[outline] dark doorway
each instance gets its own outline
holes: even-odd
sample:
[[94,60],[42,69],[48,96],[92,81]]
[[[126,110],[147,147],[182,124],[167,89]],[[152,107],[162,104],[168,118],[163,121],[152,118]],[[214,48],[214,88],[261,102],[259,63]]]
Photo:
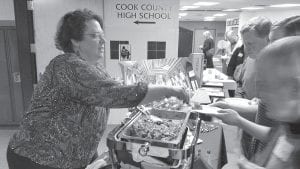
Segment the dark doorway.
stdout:
[[180,27],[179,28],[179,36],[178,53],[178,57],[187,57],[192,53],[193,45],[193,31],[191,31],[191,30]]

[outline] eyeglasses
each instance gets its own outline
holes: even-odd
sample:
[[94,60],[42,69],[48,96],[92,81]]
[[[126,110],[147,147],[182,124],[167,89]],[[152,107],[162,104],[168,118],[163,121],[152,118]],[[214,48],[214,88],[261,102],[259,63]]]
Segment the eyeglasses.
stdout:
[[92,33],[88,34],[84,34],[82,35],[87,35],[93,39],[101,41],[99,42],[101,43],[105,43],[106,41],[106,39],[105,39],[103,34],[97,33]]

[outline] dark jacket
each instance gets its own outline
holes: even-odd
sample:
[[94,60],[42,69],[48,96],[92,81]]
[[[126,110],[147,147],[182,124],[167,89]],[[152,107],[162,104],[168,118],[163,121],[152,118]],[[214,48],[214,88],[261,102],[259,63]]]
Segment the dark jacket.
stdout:
[[208,51],[213,48],[214,48],[214,43],[213,39],[209,38],[205,40],[203,46],[203,53],[207,56],[208,53],[206,52]]
[[233,53],[230,59],[227,70],[227,75],[233,77],[234,72],[237,66],[243,63],[245,58],[244,49],[244,45],[240,46],[242,47],[237,47]]

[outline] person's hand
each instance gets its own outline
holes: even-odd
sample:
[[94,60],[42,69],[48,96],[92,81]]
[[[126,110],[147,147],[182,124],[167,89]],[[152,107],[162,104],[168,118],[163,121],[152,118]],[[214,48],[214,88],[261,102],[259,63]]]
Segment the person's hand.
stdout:
[[258,108],[258,104],[259,100],[256,99],[252,100],[245,99],[239,98],[224,98],[226,99],[210,104],[210,106],[218,107],[224,109],[232,109],[236,111],[243,117],[249,120],[253,121],[257,112]]
[[259,99],[255,97],[254,98],[250,100],[248,104],[251,105],[258,105],[260,100],[261,99]]
[[261,167],[253,163],[248,161],[245,157],[241,157],[238,162],[239,169],[266,169],[263,167]]
[[102,154],[95,160],[84,169],[98,169],[106,166],[112,163],[110,162],[112,161],[110,161],[108,152],[105,152]]
[[210,106],[218,107],[224,109],[232,109],[238,111],[242,111],[242,112],[247,110],[247,109],[251,110],[252,108],[253,107],[258,105],[259,100],[258,98],[254,98],[251,100],[240,98],[226,98],[226,99],[218,101],[214,103],[210,104]]
[[190,97],[188,93],[184,88],[180,87],[176,89],[178,94],[177,95],[176,97],[181,100],[183,100],[184,103],[189,103]]
[[87,166],[85,169],[98,169],[107,165],[107,162],[103,159],[98,159],[96,160]]
[[222,100],[223,101],[218,101],[211,104],[210,105],[210,106],[215,107],[217,107],[223,109],[228,109],[232,107],[226,102]]
[[210,116],[216,117],[220,119],[225,123],[231,125],[238,126],[240,122],[240,118],[241,118],[239,114],[235,111],[231,109],[220,109],[222,110],[218,110],[217,113],[210,113],[206,115],[212,115]]

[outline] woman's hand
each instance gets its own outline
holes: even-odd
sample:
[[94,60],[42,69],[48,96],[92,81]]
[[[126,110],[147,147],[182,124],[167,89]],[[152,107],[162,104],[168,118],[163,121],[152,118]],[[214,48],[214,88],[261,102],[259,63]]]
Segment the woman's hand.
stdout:
[[225,123],[230,125],[239,126],[240,122],[240,118],[241,118],[239,114],[235,111],[231,109],[223,109],[216,111],[219,113],[211,113],[207,114],[215,117],[216,117],[220,119]]
[[266,169],[263,167],[261,167],[253,163],[248,161],[245,157],[242,157],[238,162],[239,169]]
[[108,152],[105,152],[103,153],[95,160],[84,169],[99,169],[108,165],[111,164],[111,161],[110,161]]
[[176,97],[181,100],[183,100],[184,103],[189,103],[190,97],[186,90],[184,88],[180,87],[179,88],[175,88],[175,89],[177,92],[178,93]]
[[176,97],[181,100],[182,100],[186,103],[189,103],[189,95],[185,90],[184,88],[180,87],[161,86],[159,85],[148,85],[148,90],[145,97],[144,98],[140,103],[140,105],[143,105],[152,102],[156,100],[160,100],[163,98],[168,98],[172,96]]
[[98,169],[107,165],[107,162],[103,159],[98,159],[96,160],[87,166],[85,169]]

